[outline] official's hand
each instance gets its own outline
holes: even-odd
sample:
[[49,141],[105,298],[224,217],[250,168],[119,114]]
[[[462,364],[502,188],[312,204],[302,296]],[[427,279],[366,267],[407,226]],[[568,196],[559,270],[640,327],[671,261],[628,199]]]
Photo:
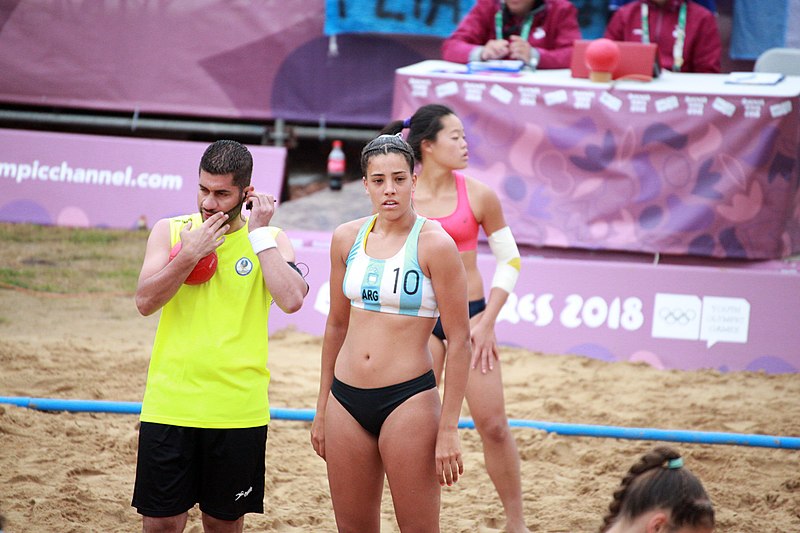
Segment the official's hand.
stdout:
[[269,226],[271,220],[276,210],[277,201],[273,195],[269,194],[259,193],[255,191],[251,191],[247,193],[245,200],[246,205],[249,204],[250,212],[248,223],[248,229],[251,231],[256,228]]
[[509,42],[504,39],[495,39],[487,42],[483,47],[481,54],[481,60],[485,61],[488,60],[499,59],[508,55],[509,51]]
[[528,64],[531,58],[531,46],[528,41],[524,40],[519,35],[513,35],[510,37],[509,52],[509,56],[513,59],[521,60]]

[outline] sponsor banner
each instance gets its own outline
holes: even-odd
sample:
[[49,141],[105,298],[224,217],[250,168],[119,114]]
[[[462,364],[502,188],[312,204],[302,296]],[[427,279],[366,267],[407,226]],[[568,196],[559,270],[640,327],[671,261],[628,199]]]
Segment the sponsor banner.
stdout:
[[450,35],[463,17],[475,3],[475,0],[396,0],[389,2],[382,0],[326,0],[325,35],[332,35],[346,33],[380,33],[430,35],[444,38]]
[[[116,137],[9,130],[0,130],[0,221],[87,227],[133,228],[151,226],[159,218],[195,212],[200,158],[209,143],[133,139]],[[248,146],[254,158],[253,185],[259,190],[280,196],[283,182],[286,148]]]
[[[325,0],[325,35],[334,35],[348,33],[373,33],[423,35],[445,38],[452,34],[458,24],[475,4],[477,0],[394,0],[390,2],[383,0]],[[579,12],[578,19],[583,37],[589,39],[602,37],[609,12],[609,6],[607,0],[571,0]]]
[[[523,256],[520,279],[499,316],[496,328],[498,343],[550,354],[575,354],[608,361],[640,361],[658,368],[691,370],[708,368],[723,371],[763,371],[777,373],[800,372],[800,328],[796,328],[796,318],[800,313],[800,261],[765,262],[757,267],[720,266],[719,262],[707,265],[655,264],[636,261],[630,258],[611,260],[579,259],[574,255],[566,257]],[[295,243],[298,262],[308,266],[307,280],[311,288],[303,307],[297,314],[271,313],[270,328],[273,332],[290,326],[315,335],[323,335],[329,304],[329,236],[317,235],[307,238],[300,232],[288,231]],[[493,255],[481,252],[478,261],[487,288],[496,263]]]

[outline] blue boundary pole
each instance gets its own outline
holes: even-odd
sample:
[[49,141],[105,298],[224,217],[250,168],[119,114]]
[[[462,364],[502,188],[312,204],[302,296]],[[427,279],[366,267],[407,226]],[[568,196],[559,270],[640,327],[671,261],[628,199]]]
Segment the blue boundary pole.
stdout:
[[[509,419],[509,426],[531,428],[562,435],[642,440],[681,442],[699,444],[719,444],[788,449],[800,449],[800,437],[682,430],[668,430],[660,429],[549,422],[519,419]],[[59,399],[24,397],[0,397],[0,404],[9,404],[44,411],[96,412],[131,414],[139,414],[141,410],[141,402],[133,402]],[[311,422],[315,414],[314,409],[280,408],[270,408],[270,415],[274,419]],[[467,417],[459,420],[459,429],[475,429],[474,422]]]

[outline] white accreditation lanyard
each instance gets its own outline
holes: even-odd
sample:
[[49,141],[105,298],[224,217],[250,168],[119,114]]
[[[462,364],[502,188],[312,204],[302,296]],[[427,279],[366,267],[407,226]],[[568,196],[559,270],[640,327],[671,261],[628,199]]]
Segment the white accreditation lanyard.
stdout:
[[[684,61],[683,51],[684,47],[686,22],[687,3],[685,1],[681,3],[679,15],[675,41],[673,47],[673,65],[672,70],[676,72],[680,71]],[[650,43],[649,20],[649,8],[646,2],[641,2],[642,43]]]
[[[527,42],[529,37],[534,16],[533,9],[526,17],[521,28],[520,37],[523,41]],[[501,7],[495,14],[496,39],[504,39],[503,30],[503,14],[504,8]]]

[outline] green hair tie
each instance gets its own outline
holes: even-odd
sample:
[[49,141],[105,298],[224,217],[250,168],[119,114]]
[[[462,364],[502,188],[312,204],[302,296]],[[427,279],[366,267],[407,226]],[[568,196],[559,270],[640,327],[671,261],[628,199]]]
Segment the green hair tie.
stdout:
[[674,459],[668,460],[666,467],[669,469],[678,469],[684,466],[684,462],[682,457],[679,457]]

